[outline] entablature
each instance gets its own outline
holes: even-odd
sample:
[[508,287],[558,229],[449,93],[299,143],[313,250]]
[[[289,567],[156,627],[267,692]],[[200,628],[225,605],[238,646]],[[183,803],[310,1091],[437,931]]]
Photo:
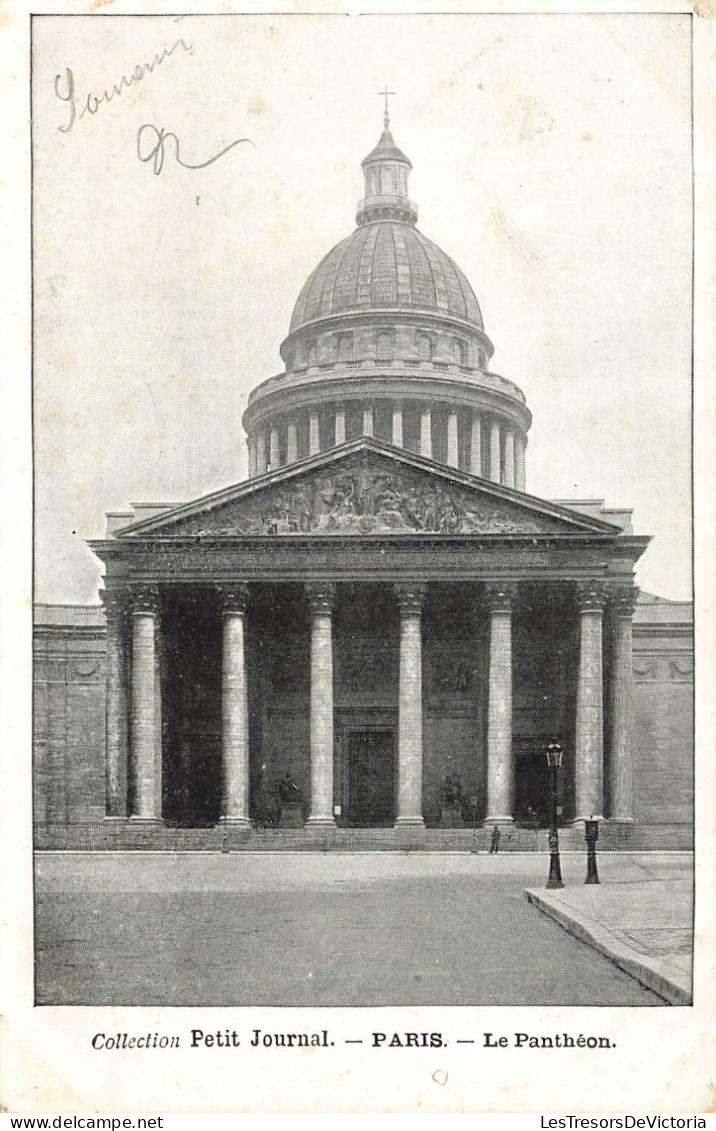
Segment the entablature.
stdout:
[[607,536],[491,536],[475,537],[443,536],[438,539],[422,536],[393,539],[377,536],[356,537],[348,536],[305,537],[299,536],[235,538],[229,536],[205,538],[114,540],[92,542],[92,549],[107,565],[107,577],[136,584],[141,581],[186,584],[226,581],[378,580],[385,581],[500,580],[522,582],[572,582],[599,577],[621,585],[632,579],[634,564],[649,543],[646,537],[630,539],[631,546],[618,555],[610,553],[614,541]]

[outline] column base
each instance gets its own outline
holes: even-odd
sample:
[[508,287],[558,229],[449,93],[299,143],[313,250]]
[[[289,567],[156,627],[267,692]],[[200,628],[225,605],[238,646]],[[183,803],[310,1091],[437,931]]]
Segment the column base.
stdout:
[[635,818],[629,817],[614,816],[607,819],[607,823],[611,825],[624,825],[631,826],[635,824]]
[[130,819],[127,814],[121,815],[106,814],[102,817],[104,822],[117,822],[126,823]]
[[164,824],[163,818],[159,817],[149,817],[133,814],[129,817],[129,821],[133,824],[153,825],[158,826],[163,826]]
[[317,827],[335,827],[336,823],[334,818],[325,816],[309,816],[306,822],[306,826]]
[[580,828],[586,821],[593,820],[602,823],[606,821],[603,815],[591,815],[589,816],[578,816],[573,819],[571,823],[573,828]]
[[417,815],[415,816],[407,816],[397,817],[394,826],[396,828],[411,827],[424,827],[424,820],[421,816]]
[[225,816],[227,815],[219,817],[219,825],[234,828],[251,828],[251,819],[245,816]]
[[511,816],[504,816],[498,815],[496,816],[486,816],[483,823],[484,826],[491,825],[505,825],[510,826],[514,824],[514,818]]

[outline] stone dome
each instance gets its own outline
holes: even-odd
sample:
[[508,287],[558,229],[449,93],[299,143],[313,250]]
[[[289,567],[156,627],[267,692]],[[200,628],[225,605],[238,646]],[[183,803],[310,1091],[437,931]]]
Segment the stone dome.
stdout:
[[308,278],[300,293],[292,314],[290,334],[309,322],[336,314],[381,309],[423,311],[467,321],[483,330],[483,322],[477,299],[465,275],[449,256],[414,227],[404,221],[377,220],[363,224],[328,253]]

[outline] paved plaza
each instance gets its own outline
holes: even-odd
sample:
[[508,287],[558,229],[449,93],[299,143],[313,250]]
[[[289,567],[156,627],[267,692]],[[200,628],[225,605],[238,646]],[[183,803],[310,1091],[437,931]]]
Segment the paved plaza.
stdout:
[[676,854],[652,860],[646,857],[640,866],[641,876],[635,875],[633,868],[617,879],[605,885],[565,887],[561,890],[532,889],[526,893],[529,900],[576,937],[585,941],[672,1004],[686,1005],[692,1002],[693,933],[693,903],[692,872],[689,857]]
[[[544,889],[547,859],[531,854],[502,856],[372,853],[99,854],[45,853],[36,859],[36,980],[38,1004],[218,1006],[545,1005],[662,1005],[664,1001],[526,900],[525,888]],[[607,901],[626,883],[631,904],[666,876],[688,888],[688,857],[611,854],[600,859],[602,887],[589,890],[589,899]],[[584,854],[563,855],[564,894],[584,892]]]

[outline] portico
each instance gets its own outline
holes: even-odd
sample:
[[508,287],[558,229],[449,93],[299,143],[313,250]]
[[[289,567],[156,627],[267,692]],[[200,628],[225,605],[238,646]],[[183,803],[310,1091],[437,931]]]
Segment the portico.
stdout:
[[418,827],[440,823],[445,777],[455,774],[461,783],[466,820],[510,824],[540,812],[545,785],[540,776],[543,747],[555,735],[566,749],[562,819],[580,821],[592,815],[632,820],[630,611],[633,607],[632,565],[647,543],[615,526],[411,455],[375,440],[363,439],[206,499],[131,523],[94,548],[107,563],[107,816],[128,821],[248,825],[261,819],[267,796],[288,771],[299,789],[307,826],[393,825]]

